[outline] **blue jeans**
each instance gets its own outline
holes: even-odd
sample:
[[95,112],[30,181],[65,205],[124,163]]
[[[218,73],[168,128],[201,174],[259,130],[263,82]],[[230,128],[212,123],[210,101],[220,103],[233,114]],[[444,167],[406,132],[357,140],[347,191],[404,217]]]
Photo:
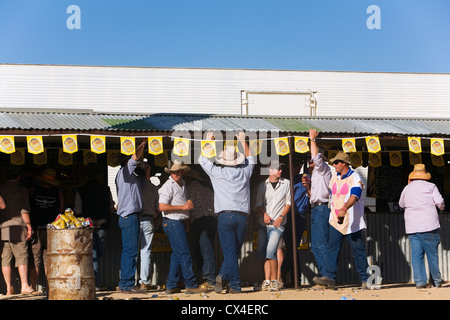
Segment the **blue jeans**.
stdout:
[[263,225],[259,224],[258,227],[257,252],[257,256],[262,259],[266,259],[277,260],[277,250],[279,242],[282,237],[284,230],[283,226],[276,228],[271,225]]
[[131,289],[135,286],[135,277],[137,260],[139,243],[139,215],[135,213],[136,214],[131,214],[125,217],[119,216],[119,226],[122,232],[122,242],[121,265],[119,287],[121,289],[127,291]]
[[195,248],[196,256],[198,264],[202,266],[202,274],[204,279],[210,284],[215,284],[216,265],[214,245],[214,240],[217,230],[217,219],[213,216],[205,216],[194,220],[192,223],[192,231],[194,235],[195,243]]
[[218,232],[224,258],[219,273],[222,277],[224,281],[228,281],[231,289],[238,292],[241,292],[240,273],[238,260],[241,248],[244,241],[245,235],[247,228],[247,216],[235,213],[225,211],[220,213],[218,219]]
[[93,266],[95,278],[95,287],[100,288],[102,284],[100,277],[99,268],[99,262],[103,256],[106,236],[107,232],[105,228],[94,228],[93,231]]
[[329,223],[329,219],[330,209],[327,205],[321,205],[314,207],[311,211],[311,248],[317,264],[320,276],[325,274],[326,259],[328,252]]
[[426,254],[431,277],[435,286],[439,286],[441,283],[441,274],[439,269],[438,252],[438,247],[440,240],[439,229],[428,232],[409,234],[408,236],[410,240],[414,279],[416,286],[423,286],[427,285],[427,273],[425,269],[424,255]]
[[[186,232],[184,222],[180,220],[175,220],[164,218],[163,221],[163,229],[169,239],[172,252],[170,259],[169,273],[166,282],[166,289],[173,289],[177,287],[182,273],[184,279],[186,288],[197,288],[198,286],[195,276],[192,269],[192,260]],[[179,270],[181,266],[181,275]]]
[[324,276],[325,276],[336,281],[336,274],[338,266],[338,260],[340,249],[344,239],[346,238],[352,250],[357,272],[359,273],[362,283],[367,282],[369,275],[367,271],[368,265],[364,242],[362,238],[362,230],[350,234],[344,235],[338,231],[333,227],[329,227],[329,237],[328,246],[329,248],[326,263],[326,270]]
[[140,245],[140,277],[139,284],[151,284],[151,272],[152,268],[151,261],[151,254],[152,244],[154,233],[154,226],[153,217],[147,216],[140,216],[140,237],[139,241]]

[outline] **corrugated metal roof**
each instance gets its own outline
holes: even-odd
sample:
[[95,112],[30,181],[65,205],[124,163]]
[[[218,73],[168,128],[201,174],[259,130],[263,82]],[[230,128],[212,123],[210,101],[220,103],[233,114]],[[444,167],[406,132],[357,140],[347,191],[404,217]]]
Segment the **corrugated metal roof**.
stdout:
[[163,131],[195,131],[218,130],[222,131],[243,129],[247,131],[278,131],[282,133],[307,133],[311,127],[323,132],[334,135],[362,135],[378,134],[432,136],[450,136],[450,119],[406,119],[378,118],[300,117],[248,116],[238,115],[209,115],[187,114],[109,114],[89,112],[84,113],[70,112],[0,112],[0,129],[4,131],[11,130],[20,130],[85,131],[95,130],[106,131],[138,131],[142,132]]

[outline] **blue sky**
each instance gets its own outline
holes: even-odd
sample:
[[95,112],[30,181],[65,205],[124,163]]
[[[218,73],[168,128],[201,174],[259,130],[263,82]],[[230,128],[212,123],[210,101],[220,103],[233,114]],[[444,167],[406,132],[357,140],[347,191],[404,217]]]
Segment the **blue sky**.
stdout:
[[[0,0],[0,63],[123,66],[214,68],[309,70],[450,73],[450,0],[444,0],[254,0],[62,0]],[[66,22],[73,14],[65,12],[70,5],[77,5],[80,9],[80,29],[69,29]],[[371,4],[380,8],[380,29],[369,29],[365,23],[373,15],[366,10]]]

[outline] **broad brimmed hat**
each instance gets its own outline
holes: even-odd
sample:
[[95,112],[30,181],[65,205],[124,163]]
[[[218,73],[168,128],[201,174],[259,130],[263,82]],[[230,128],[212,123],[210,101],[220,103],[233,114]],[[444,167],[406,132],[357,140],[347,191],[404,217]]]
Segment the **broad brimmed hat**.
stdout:
[[216,161],[221,164],[227,166],[236,166],[244,162],[245,161],[245,157],[241,152],[237,152],[235,146],[227,146],[223,152],[222,150],[217,158],[216,156]]
[[408,178],[411,180],[415,179],[430,180],[431,178],[431,174],[428,172],[427,172],[424,164],[415,164],[414,166],[414,170],[410,173]]
[[176,160],[174,161],[173,161],[170,169],[166,167],[164,170],[167,173],[177,172],[176,171],[182,170],[185,172],[187,172],[191,170],[191,168],[190,167],[186,165],[182,162]]
[[342,151],[339,151],[335,156],[334,158],[330,159],[330,162],[338,161],[342,161],[350,165],[351,164],[350,157],[348,154]]
[[35,177],[39,180],[47,183],[53,185],[57,186],[60,185],[60,181],[57,178],[57,174],[55,169],[50,168],[46,168],[42,174],[41,176]]

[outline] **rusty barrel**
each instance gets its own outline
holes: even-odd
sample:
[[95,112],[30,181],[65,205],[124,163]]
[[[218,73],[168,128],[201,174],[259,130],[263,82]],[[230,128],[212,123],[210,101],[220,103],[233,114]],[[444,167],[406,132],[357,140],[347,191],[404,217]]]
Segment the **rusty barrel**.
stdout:
[[55,230],[47,229],[47,258],[48,272],[47,276],[48,288],[48,300],[95,300],[95,276],[93,268],[93,231],[90,227],[85,229],[67,229]]

